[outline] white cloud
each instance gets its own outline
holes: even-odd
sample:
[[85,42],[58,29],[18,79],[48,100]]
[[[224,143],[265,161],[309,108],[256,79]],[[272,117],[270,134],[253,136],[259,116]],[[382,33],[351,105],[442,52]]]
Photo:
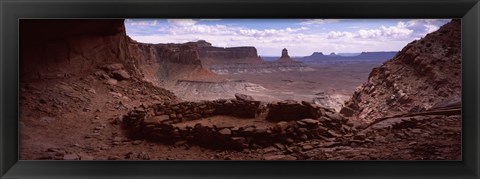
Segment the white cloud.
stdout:
[[381,31],[378,29],[371,29],[367,30],[361,29],[363,30],[359,30],[358,32],[360,36],[360,37],[365,38],[375,38],[381,36]]
[[346,38],[353,38],[354,36],[355,35],[349,32],[341,31],[332,31],[328,33],[327,37],[330,39]]
[[445,19],[413,19],[415,20],[410,20],[406,22],[408,28],[414,30],[415,34],[413,35],[418,38],[423,36],[427,33],[430,33],[435,31],[439,29],[439,27],[447,22],[447,20]]
[[167,20],[170,25],[182,27],[195,25],[198,22],[192,19],[169,19]]
[[[190,19],[168,19],[169,26],[169,32],[174,35],[196,34],[199,35],[227,35],[255,37],[259,38],[266,37],[272,37],[290,35],[293,33],[303,30],[307,30],[307,27],[293,28],[288,27],[283,29],[264,29],[260,30],[256,29],[251,29],[242,27],[222,25],[212,25],[198,24],[197,21]],[[164,28],[160,28],[159,31],[164,31]]]
[[308,19],[303,21],[299,24],[306,25],[311,25],[322,24],[331,23],[338,22],[341,20],[339,19]]
[[126,25],[133,26],[156,26],[158,24],[158,20],[130,20],[128,19],[125,21]]
[[439,26],[427,24],[425,25],[426,29],[426,33],[430,33],[435,31],[439,29]]
[[396,26],[391,26],[387,27],[383,26],[377,29],[362,29],[358,31],[359,34],[361,38],[378,38],[397,39],[401,39],[410,37],[410,36],[413,32],[413,30],[407,28],[406,24],[403,22],[398,22]]
[[277,29],[266,29],[262,30],[252,29],[247,29],[243,28],[237,29],[237,31],[236,32],[241,35],[257,37],[276,37],[288,35],[292,35],[291,33],[307,29],[303,27],[302,28],[298,28],[292,29],[293,28]]

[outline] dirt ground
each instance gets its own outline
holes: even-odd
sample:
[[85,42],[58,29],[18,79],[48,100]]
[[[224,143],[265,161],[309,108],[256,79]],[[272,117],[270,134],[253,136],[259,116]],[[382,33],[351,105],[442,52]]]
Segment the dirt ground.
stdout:
[[[53,79],[49,79],[27,84],[21,84],[20,99],[20,159],[24,160],[47,159],[62,159],[69,154],[74,154],[79,158],[100,160],[115,159],[125,159],[125,155],[131,152],[148,154],[150,159],[166,160],[171,159],[215,159],[218,152],[195,146],[172,146],[146,141],[131,141],[125,137],[123,129],[115,120],[135,107],[142,104],[146,105],[159,102],[169,101],[175,98],[172,93],[144,82],[132,79],[121,81],[114,85],[110,84],[103,78],[93,75],[86,75],[82,77],[65,77]],[[265,83],[268,79],[257,78],[255,82],[263,83],[271,89],[283,81],[282,80],[295,78],[290,74],[283,74],[286,76],[273,80],[278,83]],[[246,125],[251,122],[258,124],[266,124],[263,122],[243,120],[240,123],[234,119],[226,117],[227,121]],[[314,80],[314,77],[303,74],[307,77],[297,83],[309,83],[308,80]],[[262,155],[252,157],[248,151],[245,158],[262,159]],[[353,88],[358,83],[351,83],[349,88]],[[213,117],[213,122],[222,116]],[[324,77],[326,72],[332,72],[321,70]],[[346,84],[338,87],[345,87],[350,85]],[[240,157],[244,155],[231,154]],[[199,122],[194,120],[191,124]],[[328,86],[333,88],[333,83]]]
[[[435,129],[425,128],[427,133],[408,128],[404,128],[392,130],[387,126],[389,133],[379,134],[375,133],[363,138],[348,136],[311,140],[299,143],[294,143],[286,145],[280,144],[264,148],[260,147],[248,149],[241,151],[215,150],[204,148],[184,142],[178,142],[173,145],[168,145],[142,140],[132,140],[126,137],[125,131],[119,121],[121,116],[127,113],[136,106],[168,101],[175,101],[176,97],[172,93],[145,82],[134,79],[119,81],[115,85],[110,84],[102,78],[89,73],[83,76],[63,77],[39,81],[27,84],[21,84],[20,97],[20,119],[19,124],[20,138],[20,160],[69,160],[73,159],[90,160],[367,160],[374,159],[378,160],[443,159],[457,160],[461,155],[459,142],[461,121],[459,117],[450,117],[445,120],[437,120],[433,123],[429,122],[424,125],[436,125]],[[310,84],[309,80],[321,81],[316,77],[322,77],[322,81],[336,76],[332,83],[313,83],[324,87],[325,91],[339,91],[346,95],[361,81],[366,77],[366,71],[351,71],[342,76],[338,75],[341,69],[324,67],[321,75],[312,77],[307,75],[293,84]],[[199,122],[212,126],[220,120],[224,122],[239,125],[246,125],[252,122],[261,125],[273,125],[256,119],[246,120],[240,120],[230,117],[217,116],[207,119],[202,119],[178,125],[193,125]],[[290,73],[272,80],[278,82],[295,79]],[[276,83],[265,83],[266,79],[260,76],[251,80],[259,83],[263,81],[265,87],[271,87]],[[293,89],[293,85],[284,89]]]

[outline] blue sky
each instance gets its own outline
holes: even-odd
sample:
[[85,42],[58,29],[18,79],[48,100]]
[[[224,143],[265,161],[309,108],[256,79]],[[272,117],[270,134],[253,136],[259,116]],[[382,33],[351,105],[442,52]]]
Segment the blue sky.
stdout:
[[291,56],[306,56],[316,52],[322,52],[327,55],[332,52],[339,53],[353,53],[367,51],[399,51],[408,43],[438,29],[442,25],[450,21],[450,19],[127,19],[125,22],[127,34],[136,41],[146,43],[182,43],[200,40],[205,40],[219,47],[256,46],[259,56],[280,56],[282,48],[287,48]]

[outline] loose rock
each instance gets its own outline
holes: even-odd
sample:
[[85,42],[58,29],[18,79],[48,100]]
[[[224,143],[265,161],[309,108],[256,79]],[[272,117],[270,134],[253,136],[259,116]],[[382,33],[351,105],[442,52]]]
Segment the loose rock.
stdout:
[[116,70],[112,72],[113,78],[117,79],[118,80],[127,80],[131,78],[129,74],[124,70]]

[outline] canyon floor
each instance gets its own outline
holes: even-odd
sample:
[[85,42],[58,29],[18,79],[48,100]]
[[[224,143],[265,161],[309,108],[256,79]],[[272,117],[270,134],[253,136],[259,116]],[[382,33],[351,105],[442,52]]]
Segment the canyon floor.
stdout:
[[[171,145],[145,140],[134,140],[127,137],[125,128],[121,124],[121,117],[138,106],[176,100],[172,93],[137,79],[124,80],[114,84],[93,73],[82,76],[59,76],[51,79],[20,85],[20,119],[19,124],[20,160],[196,160],[444,160],[456,160],[461,158],[460,138],[461,122],[459,115],[447,116],[441,112],[418,116],[388,118],[364,129],[357,128],[351,134],[284,144],[279,143],[265,147],[257,146],[241,150],[228,150],[204,148],[182,140]],[[351,95],[357,86],[367,78],[371,68],[379,64],[343,64],[328,66],[315,66],[316,72],[292,72],[265,74],[247,74],[227,75],[228,78],[244,80],[265,87],[260,92],[252,90],[252,97],[267,101],[269,96],[278,96],[277,101],[285,98],[298,100],[315,98],[321,91],[342,100]],[[209,126],[214,121],[225,121],[233,124],[254,123],[259,126],[270,126],[276,123],[266,123],[263,116],[246,120],[241,120],[228,116],[216,116],[209,118],[203,118],[189,122],[193,124],[198,123]],[[177,125],[190,125],[186,123]],[[176,94],[181,99],[182,95]]]
[[[20,22],[20,40],[19,129],[19,160],[458,160],[462,160],[461,79],[461,21],[455,19],[421,39],[412,41],[393,57],[383,63],[366,63],[357,59],[343,62],[335,60],[321,60],[316,62],[336,64],[310,66],[291,60],[286,49],[282,49],[282,57],[274,62],[264,63],[258,55],[255,47],[222,48],[213,46],[205,41],[191,42],[183,44],[144,44],[131,39],[126,33],[124,19],[70,21],[66,20],[25,20]],[[242,72],[261,72],[250,74]]]
[[369,73],[373,68],[382,64],[376,63],[354,63],[332,64],[314,64],[308,65],[315,71],[291,71],[267,73],[239,73],[218,75],[226,79],[225,81],[219,83],[206,81],[187,81],[177,82],[177,85],[171,86],[166,88],[172,91],[181,99],[187,101],[194,101],[232,98],[236,92],[249,95],[260,101],[267,102],[288,100],[305,101],[314,102],[319,105],[325,106],[339,111],[345,101],[350,98],[357,87],[367,80]]

